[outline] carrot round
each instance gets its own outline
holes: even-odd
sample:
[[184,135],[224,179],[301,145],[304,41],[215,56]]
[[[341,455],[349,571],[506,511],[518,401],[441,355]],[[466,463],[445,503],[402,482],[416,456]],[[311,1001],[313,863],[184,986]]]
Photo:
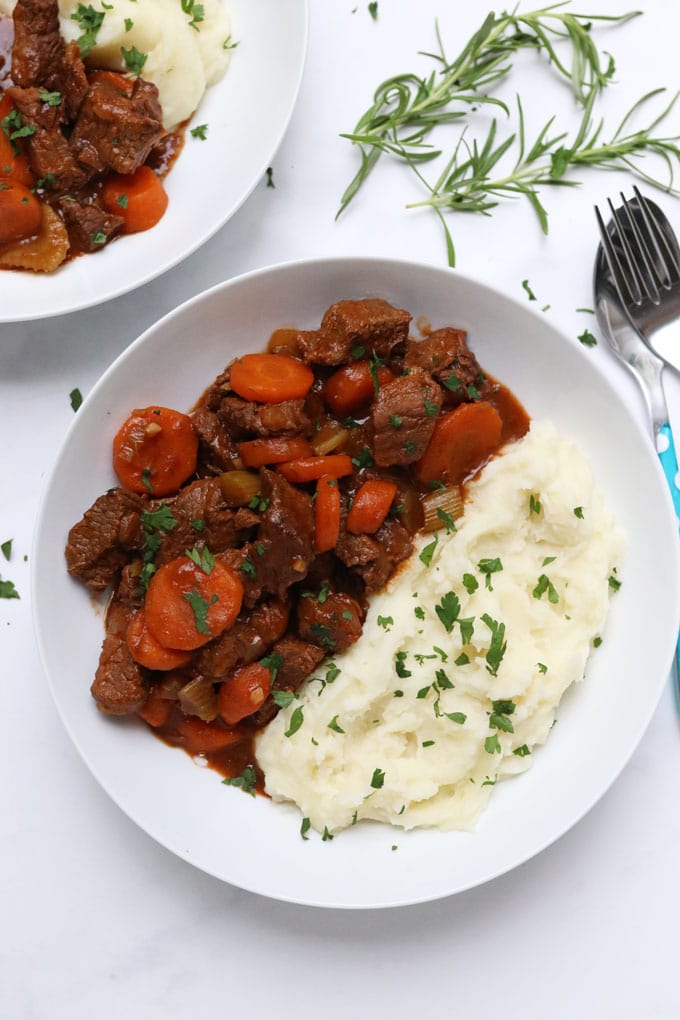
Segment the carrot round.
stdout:
[[[354,414],[370,403],[375,395],[375,382],[368,360],[354,362],[339,369],[326,380],[322,390],[324,399],[333,412],[340,417]],[[393,373],[383,366],[377,369],[377,385],[385,385],[394,379]]]
[[137,711],[137,715],[151,726],[155,728],[165,725],[168,721],[172,711],[173,703],[170,699],[162,697],[157,685],[151,688],[148,694],[145,704]]
[[277,469],[288,481],[299,484],[318,480],[326,475],[335,478],[343,477],[352,473],[352,460],[346,453],[325,456],[315,456],[293,460],[280,465]]
[[315,506],[315,532],[314,539],[316,552],[321,553],[335,548],[339,538],[341,511],[340,493],[336,478],[325,474],[317,483]]
[[42,218],[42,207],[40,201],[23,185],[6,176],[0,179],[0,243],[15,242],[31,236],[37,234]]
[[497,449],[501,441],[502,420],[497,410],[488,401],[462,404],[438,418],[429,444],[423,456],[415,465],[415,474],[421,483],[427,484],[433,481],[441,481],[447,484],[459,484],[483,464]]
[[141,665],[153,670],[168,670],[181,668],[191,660],[191,652],[168,648],[160,644],[147,627],[144,609],[140,609],[131,619],[127,631],[127,643],[133,658]]
[[[13,131],[12,124],[4,119],[11,116],[16,107],[9,96],[5,94],[0,100],[0,178],[7,178],[26,187],[32,187],[34,183],[34,176],[22,148],[23,143],[22,139],[13,139],[9,137]],[[4,129],[3,120],[6,124],[8,133]]]
[[224,728],[218,724],[205,722],[193,716],[186,716],[181,719],[177,725],[177,731],[185,750],[193,754],[209,753],[225,749],[242,739],[242,734]]
[[353,534],[371,534],[377,531],[387,516],[398,489],[397,485],[393,482],[378,480],[367,480],[358,490],[347,516],[346,523],[346,530]]
[[258,661],[236,669],[220,686],[218,694],[218,713],[228,725],[235,725],[259,709],[267,698],[271,688],[272,672]]
[[115,473],[124,487],[135,493],[163,496],[173,493],[195,472],[198,452],[198,436],[189,417],[172,409],[158,406],[152,406],[142,409],[136,409],[122,425],[113,442],[113,465]]
[[219,560],[214,562],[209,574],[185,555],[160,567],[150,580],[145,601],[145,615],[147,628],[160,644],[172,649],[192,650],[206,643],[232,625],[240,611],[243,594],[243,585],[233,570]]
[[237,360],[230,366],[229,375],[231,388],[243,399],[267,403],[276,403],[288,400],[304,398],[309,391],[314,381],[313,371],[306,364],[292,357],[280,354],[261,353],[245,355]]
[[166,210],[168,203],[168,197],[161,179],[149,166],[142,165],[131,175],[112,175],[106,179],[102,188],[101,199],[104,209],[108,212],[122,217],[124,221],[124,233],[141,232],[152,228],[159,222]]
[[251,468],[258,468],[265,465],[282,463],[299,458],[305,458],[313,455],[313,451],[307,440],[302,437],[287,438],[283,437],[277,437],[266,439],[259,439],[243,442],[238,444],[239,455],[245,466]]

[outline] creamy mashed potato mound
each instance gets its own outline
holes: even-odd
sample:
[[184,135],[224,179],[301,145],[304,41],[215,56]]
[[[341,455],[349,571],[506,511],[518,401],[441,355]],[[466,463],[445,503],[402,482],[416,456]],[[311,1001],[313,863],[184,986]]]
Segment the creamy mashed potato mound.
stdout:
[[494,459],[470,487],[464,514],[453,536],[440,533],[429,567],[418,556],[434,537],[422,537],[415,553],[383,592],[372,598],[361,639],[333,661],[339,672],[323,663],[289,707],[281,711],[257,740],[257,757],[266,777],[266,791],[276,800],[293,800],[316,829],[335,832],[361,819],[373,819],[409,828],[419,825],[461,830],[473,827],[496,781],[523,771],[532,763],[531,751],[547,739],[562,695],[571,684],[581,680],[595,639],[601,634],[624,545],[622,535],[593,482],[590,467],[583,455],[549,423],[533,424],[529,433]]
[[[90,6],[104,16],[93,47],[84,60],[93,67],[122,71],[127,69],[120,48],[128,50],[135,48],[146,57],[140,76],[158,87],[164,127],[169,130],[190,117],[197,107],[207,87],[218,81],[224,74],[229,63],[231,50],[225,47],[230,35],[230,18],[221,0],[201,0],[203,18],[191,27],[192,13],[184,13],[180,0],[111,0],[111,7],[96,0]],[[71,17],[80,7],[79,0],[59,0],[61,34],[66,41],[78,40],[85,30]],[[17,0],[0,0],[0,14],[11,15]]]

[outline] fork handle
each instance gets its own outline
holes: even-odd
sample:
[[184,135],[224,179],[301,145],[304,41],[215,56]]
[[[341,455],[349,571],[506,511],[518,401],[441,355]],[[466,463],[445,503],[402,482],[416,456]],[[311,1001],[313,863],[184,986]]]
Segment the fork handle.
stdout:
[[656,449],[670,490],[677,518],[680,523],[680,496],[678,464],[671,425],[666,421],[655,430]]

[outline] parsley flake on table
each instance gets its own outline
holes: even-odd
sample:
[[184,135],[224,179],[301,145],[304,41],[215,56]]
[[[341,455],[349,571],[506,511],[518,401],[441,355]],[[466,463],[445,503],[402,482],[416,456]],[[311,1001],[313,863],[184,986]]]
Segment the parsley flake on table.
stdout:
[[368,4],[368,11],[371,17],[375,21],[377,21],[378,15],[378,4],[377,0],[372,0]]
[[9,539],[4,542],[0,545],[0,550],[7,561],[9,561],[11,557],[12,549],[13,539]]
[[273,177],[273,168],[270,166],[266,168],[266,187],[272,188],[276,188]]
[[79,388],[75,387],[69,394],[70,404],[73,411],[76,412],[80,407],[82,405],[83,399],[81,392]]
[[307,832],[310,830],[311,824],[309,817],[303,817],[300,830],[300,834],[303,840],[308,840]]
[[190,130],[191,137],[202,140],[206,140],[207,136],[208,127],[207,123],[205,124],[198,125]]
[[597,345],[597,340],[590,330],[586,329],[582,334],[578,335],[578,339],[583,346],[592,347]]
[[537,300],[535,295],[529,284],[528,278],[522,281],[522,287],[527,294],[529,301],[535,301]]
[[9,599],[20,599],[20,596],[13,582],[9,580],[2,580],[0,577],[0,598]]

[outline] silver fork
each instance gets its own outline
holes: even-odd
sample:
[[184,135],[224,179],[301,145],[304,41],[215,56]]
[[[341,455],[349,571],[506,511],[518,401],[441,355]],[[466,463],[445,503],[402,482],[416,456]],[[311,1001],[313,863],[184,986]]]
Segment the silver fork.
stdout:
[[609,199],[613,228],[607,233],[598,210],[596,210],[606,256],[621,302],[634,326],[650,349],[680,372],[680,248],[671,224],[660,208],[634,187],[634,198],[628,200],[621,194],[622,207],[616,209]]
[[[612,216],[609,226],[605,225],[599,210],[595,209],[601,236],[601,248],[596,261],[595,293],[598,322],[615,354],[634,372],[642,388],[648,407],[658,455],[668,483],[677,517],[680,521],[680,494],[676,451],[661,381],[662,363],[647,342],[644,327],[650,331],[649,321],[659,321],[649,306],[657,310],[664,304],[663,321],[670,321],[671,313],[667,308],[674,307],[673,317],[680,316],[680,254],[670,241],[663,239],[659,228],[646,232],[652,220],[652,203],[644,199],[636,188],[634,201],[628,201],[622,196],[623,206],[617,209],[608,201]],[[662,283],[656,288],[657,304],[648,295],[663,255],[668,287]]]

